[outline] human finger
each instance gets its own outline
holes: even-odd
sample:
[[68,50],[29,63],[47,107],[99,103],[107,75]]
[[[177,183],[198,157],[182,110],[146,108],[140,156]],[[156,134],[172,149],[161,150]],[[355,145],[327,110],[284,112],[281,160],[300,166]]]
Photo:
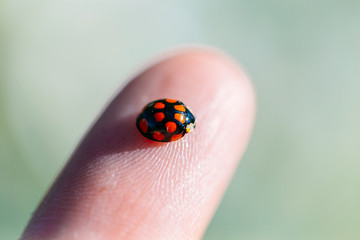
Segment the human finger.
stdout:
[[[23,235],[23,239],[194,239],[201,237],[214,212],[245,149],[251,132],[255,109],[253,89],[247,77],[235,62],[222,54],[213,51],[192,49],[173,54],[153,65],[134,78],[112,101],[85,137],[37,209]],[[197,128],[180,140],[168,143],[153,142],[140,135],[135,125],[137,115],[146,103],[161,98],[171,98],[180,100],[190,106],[196,118]]]

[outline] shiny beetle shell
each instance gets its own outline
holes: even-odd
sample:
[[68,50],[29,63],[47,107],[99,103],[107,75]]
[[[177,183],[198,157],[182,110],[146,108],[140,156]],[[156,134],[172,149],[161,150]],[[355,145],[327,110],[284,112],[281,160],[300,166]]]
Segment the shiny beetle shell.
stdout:
[[137,127],[141,134],[145,137],[149,139],[154,141],[165,142],[169,142],[177,140],[183,137],[187,133],[192,131],[195,127],[195,118],[191,111],[180,101],[171,99],[162,99],[151,102],[144,107],[142,111],[138,116],[136,122]]

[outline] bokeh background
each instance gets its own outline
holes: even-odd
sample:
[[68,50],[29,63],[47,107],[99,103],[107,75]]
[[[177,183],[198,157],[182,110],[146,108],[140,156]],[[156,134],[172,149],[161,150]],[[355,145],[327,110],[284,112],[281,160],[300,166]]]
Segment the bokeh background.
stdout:
[[258,116],[252,140],[227,193],[206,234],[204,239],[294,240],[299,239],[360,239],[360,45],[360,0],[301,0],[296,1],[274,0],[265,1],[255,0],[179,0],[175,1],[159,0],[148,1],[128,0],[0,0],[0,239],[17,239],[34,209],[88,127],[109,99],[136,68],[169,47],[185,44],[206,44],[221,48],[242,63],[252,78],[258,94]]

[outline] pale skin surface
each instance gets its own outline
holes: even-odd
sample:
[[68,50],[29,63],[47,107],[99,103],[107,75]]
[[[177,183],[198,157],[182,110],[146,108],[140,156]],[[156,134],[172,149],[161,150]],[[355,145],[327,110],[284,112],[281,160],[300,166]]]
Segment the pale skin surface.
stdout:
[[[23,234],[22,239],[85,239],[89,240],[96,239],[200,239],[212,217],[246,148],[252,129],[255,112],[255,100],[253,88],[247,77],[234,61],[222,54],[209,50],[189,49],[170,55],[141,72],[116,96],[84,138],[35,212]],[[161,98],[171,98],[180,100],[190,107],[196,118],[196,129],[179,140],[171,143],[163,143],[153,142],[143,137],[136,128],[135,120],[142,107],[149,102]]]

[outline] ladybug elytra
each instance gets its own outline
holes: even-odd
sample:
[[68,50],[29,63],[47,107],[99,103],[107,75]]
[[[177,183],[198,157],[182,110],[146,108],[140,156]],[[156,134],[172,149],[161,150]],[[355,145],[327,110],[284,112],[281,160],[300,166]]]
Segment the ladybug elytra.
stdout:
[[155,101],[151,102],[144,107],[142,111],[138,116],[136,122],[137,127],[141,134],[147,138],[154,141],[164,142],[168,142],[177,140],[183,137],[187,133],[191,131],[195,128],[195,118],[191,111],[180,101],[171,99],[160,99]]

